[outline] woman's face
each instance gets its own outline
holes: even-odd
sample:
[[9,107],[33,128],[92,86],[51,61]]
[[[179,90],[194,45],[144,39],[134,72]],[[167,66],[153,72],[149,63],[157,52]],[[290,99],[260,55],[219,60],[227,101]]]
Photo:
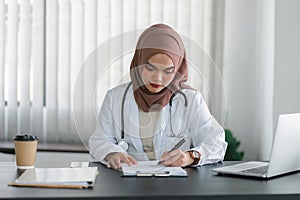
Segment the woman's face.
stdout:
[[176,74],[174,65],[172,60],[167,55],[163,54],[156,54],[150,58],[146,64],[143,68],[141,74],[143,82],[145,86],[150,92],[155,93],[159,92],[166,87],[171,83],[175,75]]

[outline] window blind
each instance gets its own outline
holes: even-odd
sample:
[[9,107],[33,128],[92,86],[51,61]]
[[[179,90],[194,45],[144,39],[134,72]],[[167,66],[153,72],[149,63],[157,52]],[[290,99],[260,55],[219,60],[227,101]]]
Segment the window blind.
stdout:
[[178,31],[184,40],[188,52],[189,72],[189,84],[202,92],[212,112],[221,124],[224,116],[224,111],[222,75],[223,22],[224,8],[223,1],[209,0],[82,0],[0,0],[0,140],[11,140],[16,133],[33,133],[39,136],[41,141],[48,141],[74,143],[82,142],[86,144],[96,125],[96,118],[106,91],[119,84],[129,80],[129,67],[137,39],[144,29],[155,23],[166,23]]

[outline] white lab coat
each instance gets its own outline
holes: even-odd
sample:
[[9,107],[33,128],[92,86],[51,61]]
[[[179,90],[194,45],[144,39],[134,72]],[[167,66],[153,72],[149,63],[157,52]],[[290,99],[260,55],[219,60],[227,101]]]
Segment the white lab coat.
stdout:
[[[164,152],[170,150],[183,136],[187,141],[179,148],[185,151],[193,148],[201,153],[201,159],[198,165],[202,165],[222,161],[224,157],[227,145],[225,139],[224,130],[210,113],[208,107],[199,91],[188,89],[183,89],[182,92],[186,94],[188,106],[185,108],[183,95],[178,94],[173,98],[171,110],[171,119],[170,116],[170,107],[168,103],[160,112],[153,141],[155,151],[156,159],[160,158]],[[95,131],[90,138],[89,142],[90,154],[95,160],[105,163],[104,159],[106,155],[112,152],[125,152],[117,143],[121,140],[121,105],[125,89],[128,84],[123,84],[108,91],[106,95],[98,118],[97,127]],[[128,153],[138,161],[145,160],[149,160],[146,154],[143,150],[143,146],[139,132],[139,111],[133,95],[132,85],[130,86],[126,97],[124,109],[124,123],[125,139],[129,145]],[[174,134],[172,134],[172,129]]]

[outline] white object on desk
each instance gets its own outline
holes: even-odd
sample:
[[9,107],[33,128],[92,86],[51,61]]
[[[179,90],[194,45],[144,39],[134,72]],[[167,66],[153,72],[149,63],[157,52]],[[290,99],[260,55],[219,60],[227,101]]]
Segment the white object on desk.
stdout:
[[183,169],[180,167],[168,167],[156,164],[159,162],[155,161],[138,161],[138,164],[130,166],[129,166],[126,164],[122,164],[122,175],[125,176],[187,176],[187,172]]
[[72,168],[76,168],[89,167],[89,162],[72,162],[70,166]]
[[84,188],[93,187],[96,176],[98,173],[97,167],[87,167],[85,168],[39,168],[29,169],[24,172],[19,178],[15,180],[16,181],[8,185],[15,186],[41,187],[68,188]]

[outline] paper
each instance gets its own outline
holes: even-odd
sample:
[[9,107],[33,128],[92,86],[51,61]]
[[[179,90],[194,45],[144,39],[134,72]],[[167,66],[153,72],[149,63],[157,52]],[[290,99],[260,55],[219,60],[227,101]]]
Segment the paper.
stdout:
[[127,164],[123,164],[122,167],[122,172],[124,176],[171,176],[187,176],[187,172],[183,169],[180,167],[168,167],[156,164],[159,162],[157,161],[138,161],[138,164],[136,165],[128,166]]
[[97,167],[87,167],[83,168],[40,168],[28,169],[17,179],[12,183],[8,185],[15,186],[19,186],[40,187],[44,187],[67,188],[84,188],[93,187],[96,176],[98,173]]

